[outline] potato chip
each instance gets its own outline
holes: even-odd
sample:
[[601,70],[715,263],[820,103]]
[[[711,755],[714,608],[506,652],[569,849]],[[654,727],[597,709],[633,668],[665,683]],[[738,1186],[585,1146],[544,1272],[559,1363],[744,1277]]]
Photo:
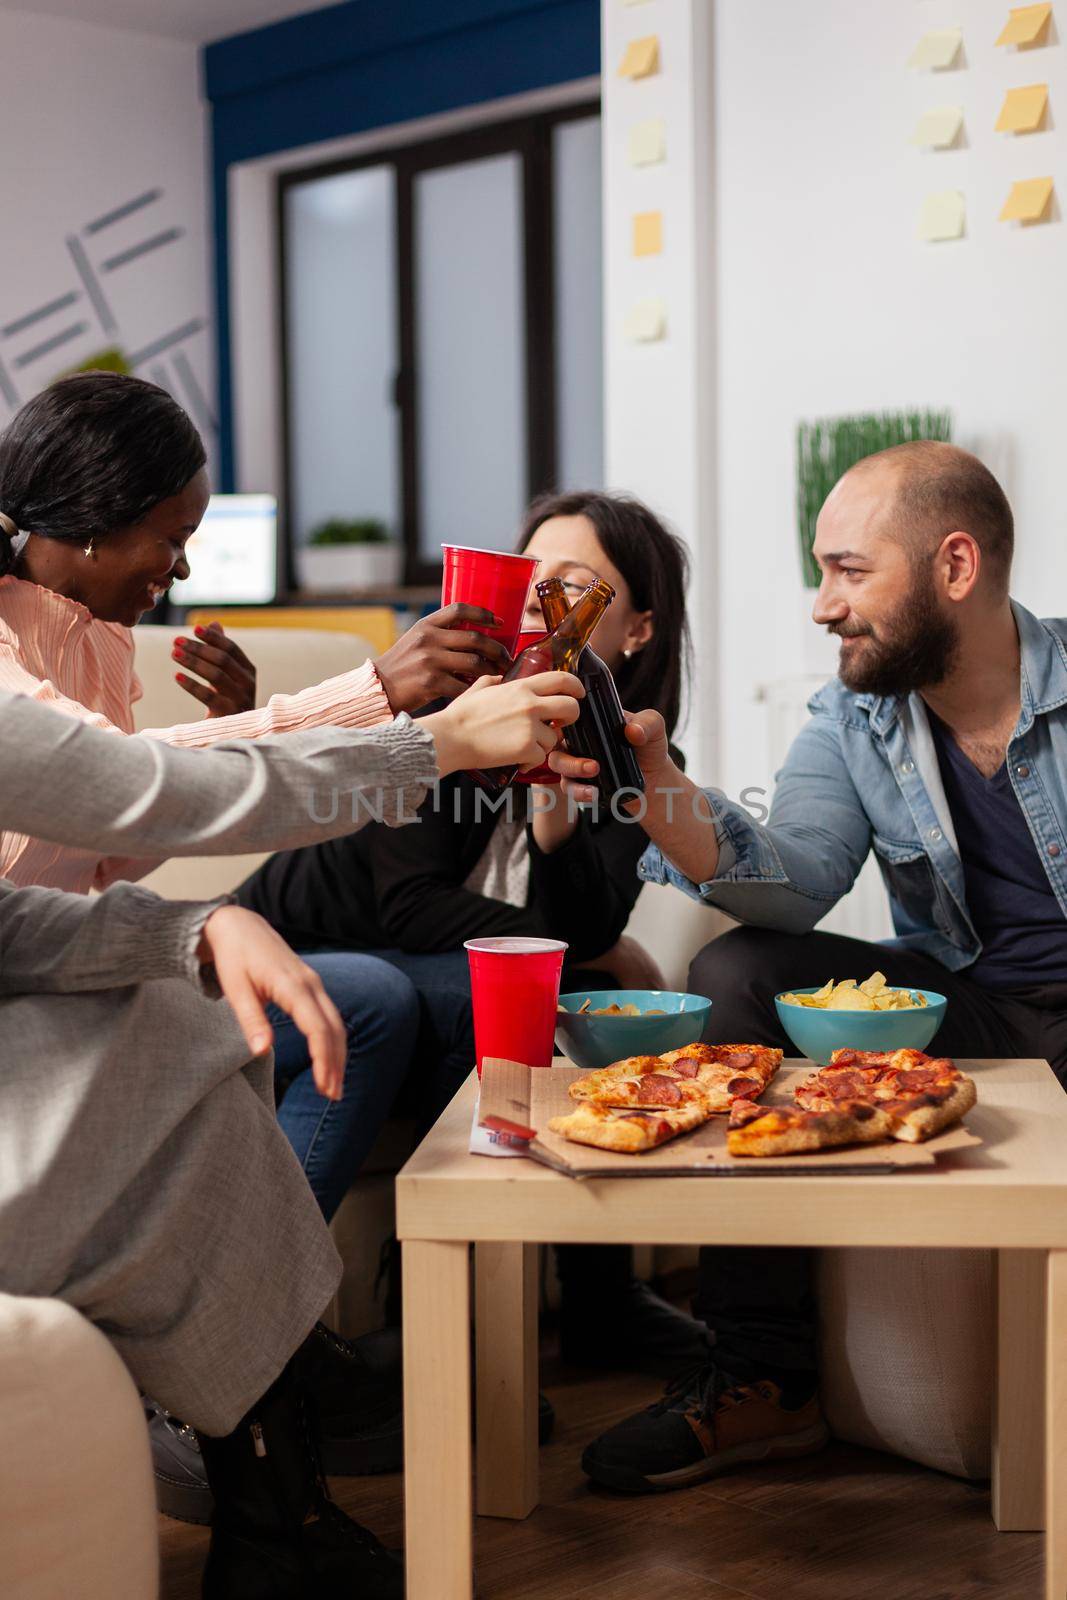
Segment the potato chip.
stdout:
[[801,1006],[835,1010],[876,1011],[900,1010],[925,1007],[927,1003],[924,995],[916,991],[889,988],[884,974],[878,971],[858,984],[854,978],[847,978],[835,983],[832,979],[812,994],[785,993],[780,996],[783,1003]]

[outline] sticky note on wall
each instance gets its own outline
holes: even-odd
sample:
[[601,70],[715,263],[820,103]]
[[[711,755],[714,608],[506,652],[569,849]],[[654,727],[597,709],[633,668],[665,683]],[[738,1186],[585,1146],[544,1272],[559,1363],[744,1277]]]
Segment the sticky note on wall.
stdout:
[[1021,181],[1014,184],[1002,209],[999,220],[1032,223],[1048,220],[1053,192],[1053,179],[1049,177]]
[[626,316],[623,326],[624,337],[629,342],[655,342],[664,338],[666,327],[666,306],[660,298],[648,298],[634,304]]
[[957,239],[963,235],[965,222],[965,201],[962,193],[954,190],[932,193],[926,197],[921,210],[918,227],[918,238],[931,242]]
[[1008,90],[995,126],[995,131],[1022,133],[1037,131],[1043,123],[1048,103],[1048,84],[1038,84]]
[[1044,42],[1052,13],[1052,3],[1044,3],[1012,8],[1008,20],[996,41],[997,45],[1033,46]]
[[907,63],[909,67],[927,70],[945,70],[953,65],[962,45],[962,28],[954,27],[929,31],[920,39]]
[[910,139],[910,143],[923,148],[946,149],[954,144],[960,132],[963,121],[963,111],[960,106],[933,108],[921,117]]
[[663,220],[661,211],[650,211],[633,215],[633,256],[640,257],[661,254],[663,246]]
[[657,74],[660,66],[658,36],[652,35],[629,42],[618,71],[620,77],[636,80]]
[[666,153],[665,125],[662,119],[655,118],[639,122],[631,128],[628,140],[628,159],[631,166],[640,166],[655,164],[664,161]]

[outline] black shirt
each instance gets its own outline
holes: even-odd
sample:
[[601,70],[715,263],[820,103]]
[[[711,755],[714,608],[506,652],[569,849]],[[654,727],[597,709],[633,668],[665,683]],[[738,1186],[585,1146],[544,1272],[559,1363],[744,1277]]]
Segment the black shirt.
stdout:
[[947,726],[928,710],[944,788],[953,819],[963,868],[968,909],[983,948],[967,974],[991,988],[1014,988],[1038,984],[1067,982],[1067,922],[1055,895],[1004,763],[990,779],[983,776],[958,745]]
[[[533,935],[567,940],[569,961],[589,961],[612,947],[623,933],[641,886],[635,870],[648,839],[638,822],[616,819],[602,803],[596,824],[583,814],[571,839],[551,854],[542,853],[527,828],[530,869],[527,905],[517,908],[463,887],[490,841],[498,816],[477,802],[478,788],[464,773],[446,779],[419,810],[419,822],[395,828],[372,822],[351,836],[275,855],[237,889],[238,903],[263,915],[296,949],[400,949],[409,953],[432,953],[459,949],[467,938],[507,935]],[[516,785],[513,796],[518,804],[530,791]]]

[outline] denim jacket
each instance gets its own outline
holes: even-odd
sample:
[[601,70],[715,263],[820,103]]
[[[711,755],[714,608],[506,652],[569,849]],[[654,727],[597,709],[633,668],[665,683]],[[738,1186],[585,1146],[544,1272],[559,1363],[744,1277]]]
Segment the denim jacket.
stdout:
[[[870,849],[874,850],[887,889],[898,945],[928,953],[953,971],[973,963],[982,948],[966,905],[963,869],[924,703],[917,693],[906,698],[853,693],[835,678],[809,700],[812,719],[795,739],[779,775],[767,824],[756,823],[744,809],[713,789],[707,792],[721,853],[715,877],[695,885],[650,845],[638,867],[644,881],[672,884],[748,924],[796,933],[809,932],[851,887]],[[1010,780],[1061,909],[1067,917],[1067,619],[1040,620],[1013,601],[1021,652],[1021,711],[1005,757]]]

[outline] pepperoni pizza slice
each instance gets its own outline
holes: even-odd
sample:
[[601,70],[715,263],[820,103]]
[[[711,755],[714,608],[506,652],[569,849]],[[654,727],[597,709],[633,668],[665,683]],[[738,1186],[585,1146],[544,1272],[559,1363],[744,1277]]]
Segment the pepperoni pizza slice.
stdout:
[[932,1058],[917,1050],[903,1049],[888,1054],[847,1050],[835,1051],[830,1064],[811,1074],[794,1092],[799,1106],[814,1112],[836,1110],[843,1102],[861,1099],[891,1112],[894,1119],[893,1137],[906,1142],[921,1142],[957,1121],[976,1103],[976,1087],[972,1079],[960,1072],[949,1058]]
[[655,1148],[682,1133],[688,1132],[706,1122],[711,1113],[700,1102],[693,1102],[679,1107],[630,1111],[585,1100],[569,1114],[550,1118],[549,1128],[571,1141],[621,1153],[641,1153]]
[[732,1107],[727,1130],[727,1149],[729,1154],[740,1157],[762,1157],[792,1155],[856,1144],[883,1141],[893,1136],[894,1118],[887,1110],[867,1102],[841,1100],[831,1109],[814,1111],[788,1105],[770,1107],[739,1101]]
[[699,1104],[710,1114],[726,1113],[736,1099],[754,1099],[763,1092],[775,1074],[782,1058],[782,1050],[756,1045],[718,1045],[696,1044],[655,1057],[634,1057],[574,1080],[568,1088],[572,1099],[617,1108],[652,1106],[667,1108]]

